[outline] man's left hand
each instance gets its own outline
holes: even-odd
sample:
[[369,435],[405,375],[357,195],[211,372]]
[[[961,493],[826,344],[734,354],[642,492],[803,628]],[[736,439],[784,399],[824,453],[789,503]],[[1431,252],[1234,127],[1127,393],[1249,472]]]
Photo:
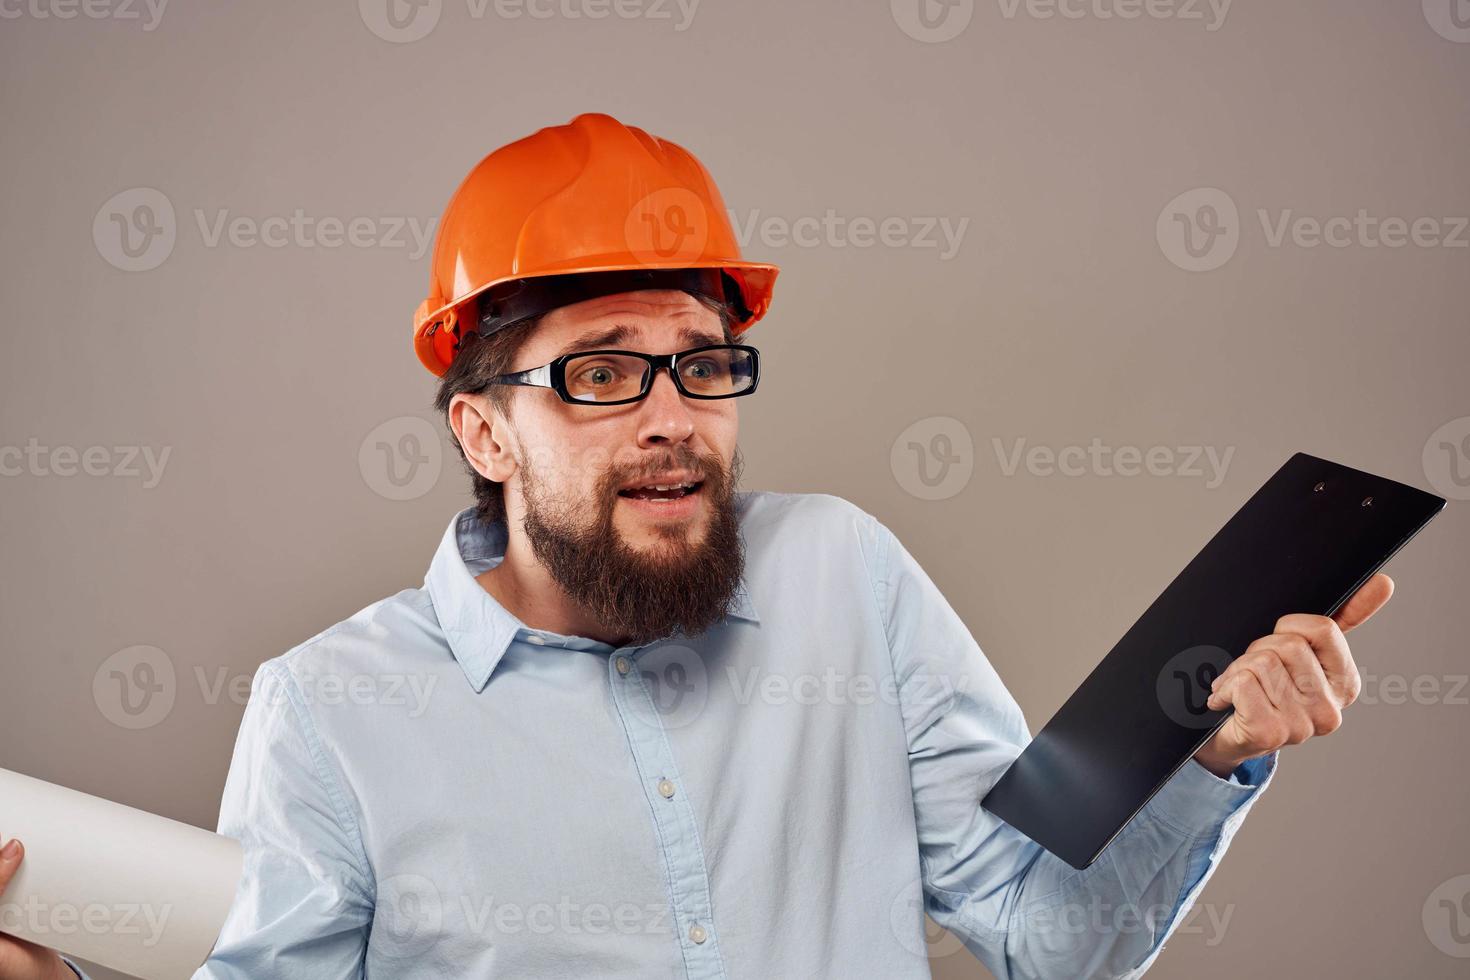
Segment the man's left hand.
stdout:
[[1386,604],[1393,592],[1393,580],[1380,572],[1365,583],[1333,617],[1294,613],[1277,620],[1274,632],[1255,641],[1215,680],[1206,706],[1214,711],[1234,706],[1234,713],[1193,758],[1216,775],[1226,779],[1243,761],[1335,731],[1341,725],[1343,709],[1357,700],[1362,683],[1344,634],[1359,626]]

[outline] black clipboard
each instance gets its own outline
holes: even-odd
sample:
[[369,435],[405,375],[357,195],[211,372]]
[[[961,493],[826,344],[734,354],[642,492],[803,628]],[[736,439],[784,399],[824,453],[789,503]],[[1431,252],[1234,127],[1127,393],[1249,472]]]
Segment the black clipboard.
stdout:
[[1211,681],[1256,638],[1270,634],[1280,616],[1294,612],[1331,615],[1446,504],[1444,499],[1406,485],[1298,452],[1254,494],[1154,602],[1057,712],[984,798],[981,805],[1077,869],[1088,867],[1163,785],[1207,742],[1231,713],[1204,708]]

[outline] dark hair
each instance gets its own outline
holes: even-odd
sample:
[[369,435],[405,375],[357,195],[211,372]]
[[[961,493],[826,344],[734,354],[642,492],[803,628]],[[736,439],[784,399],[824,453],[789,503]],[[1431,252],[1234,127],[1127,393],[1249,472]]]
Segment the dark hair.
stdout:
[[[484,477],[470,464],[458,439],[448,421],[448,410],[455,395],[485,392],[492,406],[508,420],[511,416],[513,386],[487,384],[488,379],[510,371],[519,351],[546,314],[541,314],[511,325],[483,338],[473,328],[464,328],[451,366],[441,378],[434,402],[434,408],[443,415],[451,438],[471,478],[477,516],[484,523],[504,521],[506,514],[502,484]],[[726,343],[737,342],[732,330],[734,315],[727,304],[696,293],[691,293],[699,302],[719,315]],[[466,319],[473,323],[474,306],[470,305]]]

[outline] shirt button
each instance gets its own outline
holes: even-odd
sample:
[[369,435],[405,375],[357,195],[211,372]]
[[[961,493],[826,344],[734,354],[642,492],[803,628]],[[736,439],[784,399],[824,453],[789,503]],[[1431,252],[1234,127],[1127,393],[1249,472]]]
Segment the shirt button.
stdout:
[[700,924],[696,923],[689,928],[689,937],[695,944],[701,944],[705,942],[707,938],[707,932]]
[[526,638],[528,642],[539,645],[543,645],[546,641],[544,637],[534,633],[532,634],[528,634]]
[[623,656],[616,657],[615,665],[618,672],[625,675],[630,671],[630,664],[627,658]]
[[663,797],[670,798],[674,795],[675,789],[674,784],[666,778],[661,778],[657,785],[658,790]]

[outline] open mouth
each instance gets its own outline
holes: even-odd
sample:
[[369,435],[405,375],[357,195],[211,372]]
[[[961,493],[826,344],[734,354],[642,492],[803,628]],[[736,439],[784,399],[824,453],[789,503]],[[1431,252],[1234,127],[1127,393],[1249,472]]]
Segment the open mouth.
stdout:
[[658,502],[671,502],[696,494],[703,488],[703,480],[691,483],[659,484],[622,489],[618,491],[619,496],[631,499]]

